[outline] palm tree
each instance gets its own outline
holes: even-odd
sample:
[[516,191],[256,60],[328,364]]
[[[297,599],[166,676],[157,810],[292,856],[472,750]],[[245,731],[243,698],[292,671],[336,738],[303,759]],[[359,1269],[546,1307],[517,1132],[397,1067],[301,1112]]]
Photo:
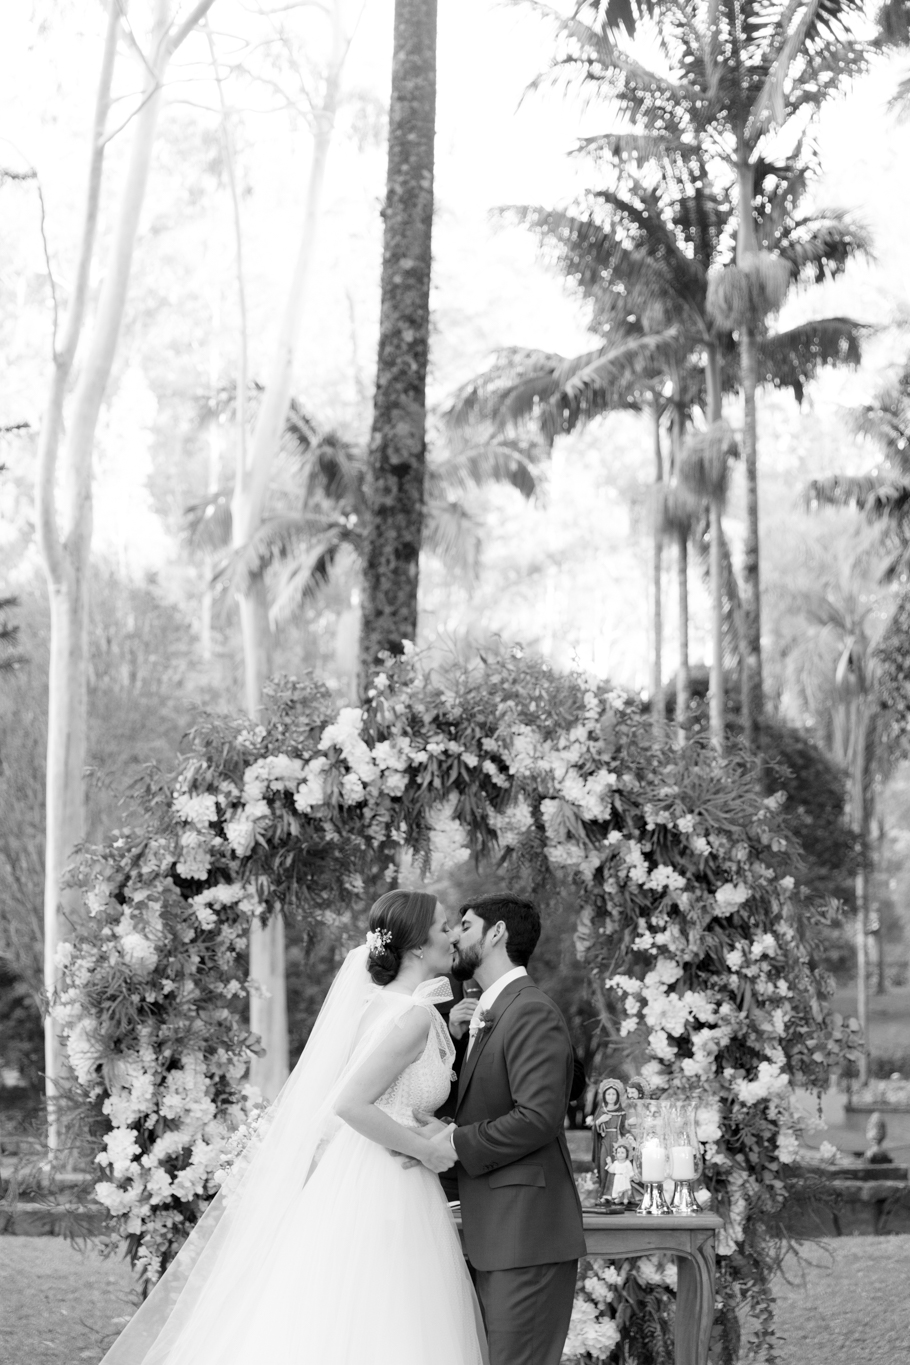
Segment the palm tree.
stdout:
[[[761,714],[762,698],[756,406],[759,343],[769,315],[781,305],[794,275],[789,263],[762,242],[755,209],[760,193],[764,152],[770,141],[795,126],[801,135],[807,118],[865,59],[865,48],[850,37],[849,20],[862,13],[861,0],[797,0],[770,6],[762,0],[708,0],[694,5],[683,0],[581,0],[574,18],[561,25],[567,52],[555,61],[553,74],[589,94],[600,87],[635,130],[588,140],[588,145],[614,147],[636,145],[641,156],[652,157],[682,143],[700,149],[705,160],[727,165],[737,203],[736,256],[713,279],[708,311],[719,330],[735,331],[739,340],[743,402],[743,444],[747,497],[747,527],[743,565],[747,679],[744,723],[747,739]],[[640,19],[660,15],[657,36],[670,75],[648,70],[617,42],[617,28],[633,34]],[[579,15],[594,14],[592,27],[581,22]]]
[[876,784],[888,768],[888,748],[883,742],[882,714],[878,688],[878,643],[889,612],[874,584],[880,580],[880,541],[867,535],[847,556],[830,546],[812,572],[817,586],[791,595],[796,635],[785,665],[792,704],[813,724],[820,743],[847,775],[847,816],[857,838],[858,868],[856,879],[856,937],[858,1012],[864,1039],[860,1081],[868,1080],[868,953],[870,842]]
[[[291,400],[268,504],[256,533],[238,550],[232,550],[231,489],[217,489],[187,508],[187,529],[190,542],[219,556],[216,578],[243,592],[256,583],[269,596],[269,621],[275,629],[315,599],[343,566],[353,564],[358,575],[361,571],[367,510],[366,496],[367,462],[364,452],[334,431],[324,431],[298,401]],[[508,484],[529,499],[535,492],[534,466],[540,455],[531,442],[487,435],[484,440],[437,440],[431,449],[425,476],[425,507],[422,549],[442,560],[455,573],[470,580],[477,572],[481,532],[464,503],[465,496],[491,483]],[[233,389],[222,389],[204,405],[205,419],[232,412],[235,403]],[[254,416],[261,391],[253,385],[246,410]]]
[[[715,428],[715,450],[729,460],[736,451],[722,422],[722,394],[739,383],[730,343],[714,328],[707,303],[712,270],[723,263],[734,209],[710,184],[703,158],[684,141],[622,133],[596,139],[598,149],[621,159],[610,187],[588,195],[588,217],[528,206],[508,210],[509,217],[529,228],[591,305],[591,329],[605,338],[601,348],[571,359],[550,353],[511,348],[457,394],[448,418],[459,427],[480,417],[505,430],[530,420],[548,440],[608,411],[653,408],[648,396],[667,392],[678,474],[691,408],[701,406],[708,429]],[[791,275],[822,274],[846,254],[859,231],[843,213],[796,217],[794,210],[805,187],[805,176],[770,166],[763,170],[762,238],[774,241]],[[805,385],[824,364],[858,362],[862,328],[847,318],[832,318],[809,323],[761,340],[757,369],[761,380],[791,387],[800,399]],[[726,479],[703,481],[704,468],[693,480],[700,497],[715,487],[710,536],[715,550],[710,562],[715,644],[711,686],[712,735],[718,748],[723,744],[723,670],[720,648],[726,582],[721,511]],[[655,156],[657,175],[638,165],[639,157]],[[659,500],[664,481],[658,444],[656,481]],[[661,535],[655,536],[655,579],[659,578]],[[660,622],[655,618],[655,643],[660,641]],[[659,675],[651,693],[659,696]]]
[[852,506],[863,513],[868,521],[881,527],[888,553],[882,572],[887,581],[904,574],[910,566],[910,362],[909,358],[879,389],[870,402],[848,413],[848,421],[855,434],[871,443],[881,455],[881,462],[867,474],[859,476],[836,475],[812,481],[806,491],[810,506]]

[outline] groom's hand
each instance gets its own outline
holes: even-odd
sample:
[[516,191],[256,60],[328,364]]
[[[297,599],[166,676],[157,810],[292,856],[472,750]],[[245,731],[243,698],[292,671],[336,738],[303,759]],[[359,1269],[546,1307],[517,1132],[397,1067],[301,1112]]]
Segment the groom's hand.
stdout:
[[457,1040],[462,1038],[470,1023],[472,1017],[478,1006],[478,999],[466,997],[454,1005],[448,1015],[448,1025],[451,1036]]

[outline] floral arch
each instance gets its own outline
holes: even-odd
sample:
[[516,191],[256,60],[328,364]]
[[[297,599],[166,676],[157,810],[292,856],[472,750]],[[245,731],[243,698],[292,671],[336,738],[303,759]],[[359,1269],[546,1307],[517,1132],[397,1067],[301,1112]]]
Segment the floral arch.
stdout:
[[[649,717],[621,695],[515,654],[442,680],[423,673],[412,653],[387,665],[362,708],[334,709],[326,689],[312,680],[276,684],[261,721],[208,718],[195,730],[174,776],[148,782],[146,823],[85,854],[75,874],[84,891],[85,923],[62,951],[63,986],[54,1008],[67,1037],[74,1075],[102,1123],[98,1195],[142,1274],[156,1278],[210,1198],[247,1122],[251,1102],[243,1082],[255,1042],[244,1023],[246,948],[250,919],[282,911],[331,924],[342,942],[357,933],[373,891],[400,876],[402,860],[436,873],[447,859],[493,856],[540,887],[551,877],[571,879],[579,902],[576,947],[605,990],[621,1033],[640,1039],[653,1077],[713,1095],[716,1118],[705,1127],[707,1177],[726,1226],[720,1242],[719,1281],[732,1325],[738,1308],[759,1305],[759,1339],[766,1340],[773,1251],[767,1228],[783,1206],[802,1122],[795,1091],[823,1089],[850,1049],[852,1032],[825,1004],[829,983],[812,961],[812,930],[828,913],[797,892],[777,796],[762,797],[753,769],[742,757],[722,761],[698,738],[681,748],[653,739]],[[669,1290],[633,1273],[593,1280],[580,1292],[579,1359],[606,1360],[616,1338],[614,1323],[646,1294],[666,1298]]]

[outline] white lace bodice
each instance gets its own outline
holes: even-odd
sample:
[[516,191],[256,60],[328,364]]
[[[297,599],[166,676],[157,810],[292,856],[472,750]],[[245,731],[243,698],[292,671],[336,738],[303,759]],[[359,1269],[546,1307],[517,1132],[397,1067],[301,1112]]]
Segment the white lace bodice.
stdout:
[[397,1122],[408,1127],[416,1127],[420,1117],[431,1115],[446,1100],[454,1077],[452,1068],[455,1052],[446,1023],[434,1005],[451,1000],[451,989],[446,978],[442,977],[420,984],[411,997],[402,997],[410,1003],[418,1003],[426,1008],[430,1016],[430,1029],[426,1046],[421,1056],[403,1070],[392,1084],[376,1102],[379,1107]]

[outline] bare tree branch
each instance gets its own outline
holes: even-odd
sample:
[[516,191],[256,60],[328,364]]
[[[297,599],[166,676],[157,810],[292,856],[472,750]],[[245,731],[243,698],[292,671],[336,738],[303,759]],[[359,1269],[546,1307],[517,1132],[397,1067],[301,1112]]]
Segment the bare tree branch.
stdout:
[[197,3],[184,21],[166,42],[166,46],[169,54],[173,55],[193,29],[200,24],[215,0],[197,0]]
[[51,350],[52,357],[56,355],[56,345],[58,326],[58,296],[51,263],[46,227],[47,223],[46,205],[41,182],[36,169],[15,145],[7,139],[2,139],[14,148],[26,163],[27,169],[22,171],[16,171],[0,167],[0,181],[9,180],[18,182],[35,181],[40,211],[39,226],[47,274],[52,297],[53,315],[52,345]]
[[159,81],[146,92],[144,96],[123,122],[116,128],[104,137],[101,145],[104,147],[125,129],[141,111],[149,101],[156,96],[161,87]]

